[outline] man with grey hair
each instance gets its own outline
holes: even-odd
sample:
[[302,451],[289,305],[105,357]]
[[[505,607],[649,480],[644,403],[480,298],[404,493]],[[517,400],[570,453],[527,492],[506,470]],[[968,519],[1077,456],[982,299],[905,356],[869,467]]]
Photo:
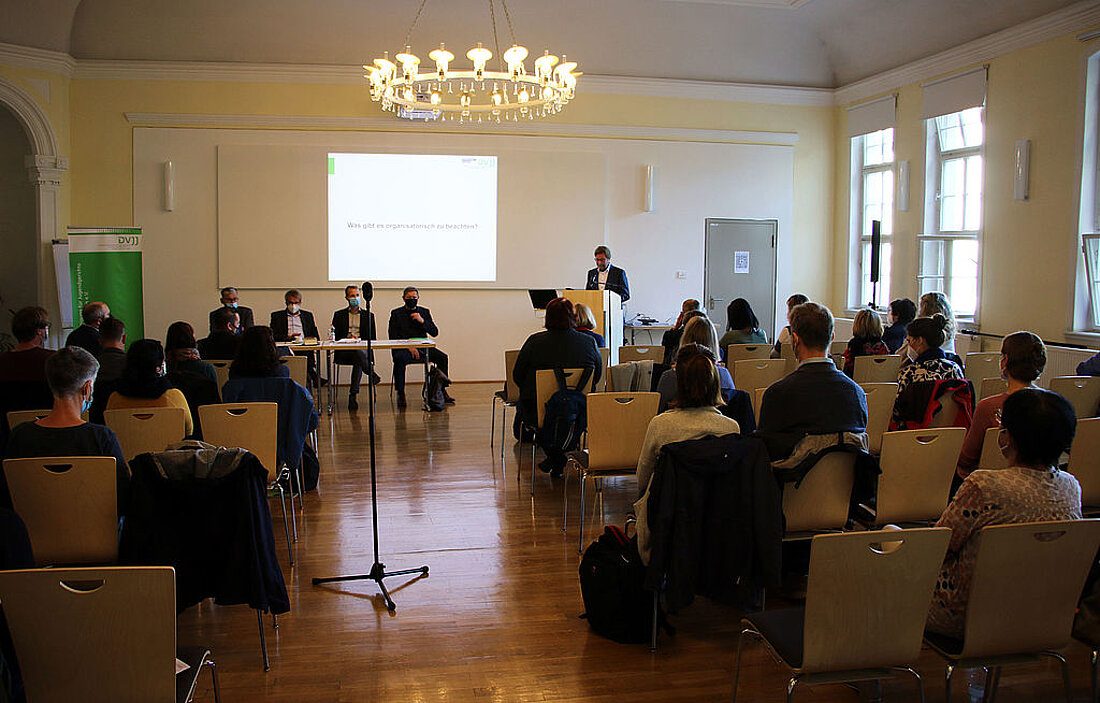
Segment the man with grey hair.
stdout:
[[620,296],[623,303],[630,299],[629,283],[624,269],[611,265],[611,250],[606,245],[599,245],[594,252],[596,267],[588,271],[586,285],[586,290],[612,290]]
[[[26,422],[12,428],[6,450],[6,458],[79,456],[114,457],[116,461],[116,478],[118,493],[118,515],[125,515],[125,501],[128,495],[129,471],[116,435],[107,427],[86,422],[80,416],[90,408],[93,393],[93,383],[100,366],[95,358],[81,347],[65,347],[51,356],[46,363],[46,376],[53,398],[53,408],[47,416],[35,422]],[[12,507],[6,479],[0,476],[0,507]]]
[[221,289],[220,294],[220,300],[222,307],[214,310],[209,313],[210,332],[213,332],[216,328],[215,321],[215,317],[220,310],[227,308],[231,309],[237,313],[239,320],[239,325],[237,334],[241,334],[245,330],[254,326],[254,319],[253,312],[251,308],[239,305],[239,295],[236,288],[230,286]]
[[94,357],[98,358],[101,352],[100,324],[110,316],[110,310],[106,303],[99,301],[93,301],[84,305],[81,311],[83,324],[71,332],[68,336],[65,343],[66,347],[75,346],[85,349]]

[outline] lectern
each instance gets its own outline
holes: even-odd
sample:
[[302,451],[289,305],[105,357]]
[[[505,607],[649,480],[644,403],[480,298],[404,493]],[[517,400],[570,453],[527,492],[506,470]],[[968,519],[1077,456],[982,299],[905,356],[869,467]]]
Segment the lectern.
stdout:
[[564,290],[562,296],[575,304],[582,303],[592,310],[596,320],[596,327],[595,331],[603,336],[610,352],[610,365],[618,364],[618,349],[623,343],[623,320],[622,303],[619,294],[609,290]]

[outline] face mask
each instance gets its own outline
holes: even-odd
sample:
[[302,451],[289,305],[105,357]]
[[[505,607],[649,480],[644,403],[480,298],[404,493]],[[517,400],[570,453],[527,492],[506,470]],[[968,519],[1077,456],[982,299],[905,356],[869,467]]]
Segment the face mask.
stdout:
[[404,299],[404,303],[405,307],[411,310],[417,307],[418,303],[418,299]]
[[89,412],[92,405],[92,397],[88,397],[83,399],[82,403],[81,414]]
[[296,304],[287,304],[287,311],[291,314],[297,314],[300,309],[300,305]]
[[919,355],[912,347],[908,347],[906,352],[907,356],[912,362],[916,362]]
[[234,301],[233,302],[227,303],[226,302],[226,307],[230,308],[231,309],[237,309],[238,307],[238,302]]
[[358,297],[348,298],[348,303],[350,307],[356,308],[360,305],[360,300]]

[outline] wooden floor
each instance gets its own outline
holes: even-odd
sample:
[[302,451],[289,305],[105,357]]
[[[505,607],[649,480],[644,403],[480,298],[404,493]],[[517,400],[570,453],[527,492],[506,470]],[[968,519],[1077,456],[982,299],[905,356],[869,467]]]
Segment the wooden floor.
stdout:
[[[534,498],[529,494],[529,450],[520,453],[509,433],[505,446],[506,467],[489,444],[489,408],[496,384],[463,384],[451,388],[459,403],[442,413],[394,410],[383,385],[378,410],[378,483],[381,560],[392,570],[430,565],[430,576],[386,579],[398,608],[390,613],[370,580],[312,587],[311,577],[368,572],[373,561],[366,410],[351,414],[341,406],[330,420],[322,416],[320,440],[321,480],[318,492],[307,494],[295,568],[288,568],[281,532],[276,533],[293,608],[274,630],[265,619],[271,671],[262,671],[255,614],[245,606],[217,607],[207,602],[179,616],[179,642],[211,645],[218,667],[223,701],[706,701],[730,699],[739,612],[701,599],[672,620],[679,633],[661,639],[659,652],[651,653],[647,645],[620,645],[591,634],[581,618],[575,507],[568,536],[562,533],[561,481],[537,473]],[[785,701],[786,671],[757,646],[747,648],[740,692],[743,701]],[[999,701],[1056,700],[1062,694],[1057,668],[1044,664],[1004,672]],[[603,523],[620,523],[636,489],[633,478],[604,482],[604,513],[589,522],[589,536]],[[1064,652],[1072,663],[1076,700],[1088,700],[1088,650],[1076,644]],[[926,650],[919,665],[931,701],[943,701],[943,664]],[[796,700],[858,701],[861,695],[841,684],[797,689]],[[884,686],[886,701],[919,701],[913,679],[899,679]],[[196,701],[213,701],[208,676],[203,675]],[[968,700],[964,673],[957,676],[953,700]],[[518,455],[527,470],[515,481]],[[575,506],[576,481],[571,482],[571,498]]]

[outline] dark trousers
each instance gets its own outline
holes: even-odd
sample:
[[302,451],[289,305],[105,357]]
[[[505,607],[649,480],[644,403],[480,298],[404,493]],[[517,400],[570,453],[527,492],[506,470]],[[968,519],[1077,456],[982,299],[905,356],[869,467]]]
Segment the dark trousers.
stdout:
[[354,350],[344,350],[336,352],[334,359],[335,363],[345,365],[350,365],[352,369],[349,394],[354,395],[358,394],[360,383],[364,372],[371,373],[372,369],[372,363],[366,349],[356,349]]
[[448,358],[446,354],[437,348],[418,349],[420,358],[414,360],[408,349],[397,349],[392,351],[394,383],[396,392],[400,395],[405,395],[406,366],[410,364],[423,364],[425,354],[428,360],[437,365],[444,375],[448,375]]

